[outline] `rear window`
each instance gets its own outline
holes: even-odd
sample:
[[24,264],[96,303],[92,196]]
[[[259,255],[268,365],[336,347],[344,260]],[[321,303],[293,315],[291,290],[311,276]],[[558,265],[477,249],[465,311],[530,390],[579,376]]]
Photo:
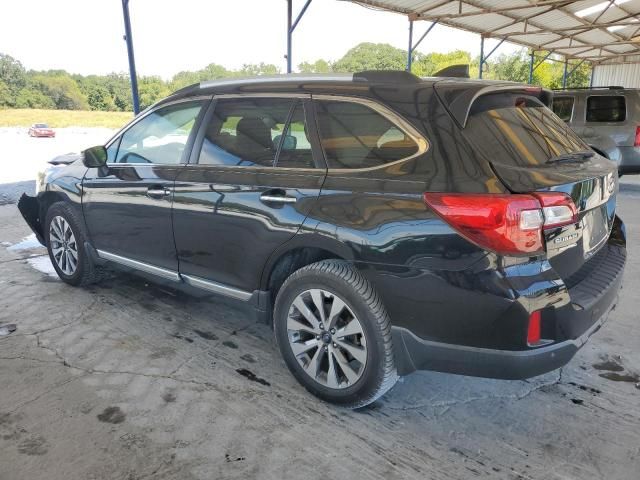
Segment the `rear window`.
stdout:
[[623,122],[626,118],[626,105],[624,96],[592,96],[587,99],[587,105],[586,120],[589,122]]
[[555,97],[553,100],[553,110],[556,115],[561,119],[566,122],[570,121],[572,116],[574,101],[574,97]]
[[473,144],[487,159],[499,163],[520,166],[541,166],[552,157],[572,152],[589,150],[588,146],[559,118],[536,98],[524,95],[499,93],[482,97],[474,103],[465,130],[465,134]]

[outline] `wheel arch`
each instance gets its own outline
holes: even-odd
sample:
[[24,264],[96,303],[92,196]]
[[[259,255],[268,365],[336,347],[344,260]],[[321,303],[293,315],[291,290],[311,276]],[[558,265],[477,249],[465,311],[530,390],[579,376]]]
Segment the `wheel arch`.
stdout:
[[299,234],[274,251],[264,267],[259,288],[264,291],[269,291],[273,301],[283,283],[292,273],[301,268],[321,260],[336,259],[349,261],[353,260],[353,251],[343,243],[315,234]]

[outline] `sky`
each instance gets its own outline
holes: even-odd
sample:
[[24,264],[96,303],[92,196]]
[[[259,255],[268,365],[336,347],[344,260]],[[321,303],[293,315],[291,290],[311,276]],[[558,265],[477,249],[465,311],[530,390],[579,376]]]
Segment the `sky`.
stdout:
[[[183,70],[197,70],[211,63],[217,63],[234,70],[248,63],[273,63],[286,72],[286,0],[130,0],[130,10],[138,75],[158,75],[166,79]],[[121,0],[4,0],[0,22],[0,53],[8,54],[21,61],[28,70],[64,69],[72,73],[97,74],[128,71],[126,44],[123,39],[124,31]],[[313,0],[294,33],[292,57],[294,68],[301,62],[319,59],[337,60],[352,47],[361,42],[387,43],[406,50],[408,41],[408,21],[406,16],[373,10],[344,1],[332,0]],[[462,48],[478,56],[480,39],[478,35],[437,25],[418,48],[421,53],[446,52]],[[414,22],[414,38],[419,38],[429,25],[425,22]],[[504,43],[496,53],[511,52],[520,47]],[[294,0],[294,17],[303,5],[305,0]],[[494,40],[487,40],[486,49],[492,49]]]

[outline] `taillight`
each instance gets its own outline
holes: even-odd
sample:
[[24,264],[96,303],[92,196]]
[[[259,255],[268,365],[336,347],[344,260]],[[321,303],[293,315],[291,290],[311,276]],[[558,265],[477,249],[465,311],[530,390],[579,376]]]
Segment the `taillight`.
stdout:
[[529,319],[527,337],[527,343],[530,345],[535,345],[541,341],[541,311],[538,310],[531,313]]
[[637,126],[636,131],[634,145],[634,147],[640,147],[640,126]]
[[544,219],[544,229],[559,227],[577,222],[577,209],[572,199],[568,194],[559,192],[541,192],[533,194],[541,203]]
[[535,255],[543,252],[543,229],[566,225],[576,221],[576,209],[570,197],[564,193],[546,192],[531,195],[521,194],[456,194],[427,192],[423,194],[425,203],[430,207],[446,222],[466,238],[483,248],[505,255]]

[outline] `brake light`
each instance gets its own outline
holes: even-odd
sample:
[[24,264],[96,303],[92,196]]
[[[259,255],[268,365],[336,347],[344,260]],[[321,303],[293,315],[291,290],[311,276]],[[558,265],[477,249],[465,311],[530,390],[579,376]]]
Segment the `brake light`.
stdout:
[[560,192],[541,192],[533,194],[541,203],[544,219],[544,229],[559,227],[577,222],[577,209],[572,199],[568,194]]
[[501,254],[522,255],[537,254],[543,252],[542,231],[543,219],[539,201],[535,197],[528,195],[494,194],[451,194],[426,192],[423,197],[426,204],[432,208],[441,218],[465,237],[483,248],[495,251]]
[[530,314],[528,327],[527,338],[527,343],[530,345],[534,345],[540,342],[541,338],[541,312],[538,310]]
[[637,126],[636,131],[634,145],[634,147],[640,147],[640,126]]
[[548,192],[529,194],[455,194],[426,192],[423,196],[425,203],[446,222],[466,238],[481,247],[505,255],[535,255],[543,252],[543,229],[553,228],[577,222],[577,210],[571,198],[564,193]]

